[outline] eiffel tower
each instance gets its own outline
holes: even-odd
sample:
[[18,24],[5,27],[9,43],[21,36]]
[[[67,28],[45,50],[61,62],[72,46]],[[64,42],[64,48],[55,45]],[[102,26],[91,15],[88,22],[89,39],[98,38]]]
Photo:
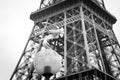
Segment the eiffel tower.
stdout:
[[117,20],[115,17],[106,10],[103,0],[41,0],[40,6],[39,9],[34,12],[31,13],[30,18],[30,19],[34,21],[34,26],[31,33],[23,52],[13,73],[10,79],[11,80],[65,80],[115,80],[120,79],[120,46],[114,33],[113,28],[113,24],[115,24]]

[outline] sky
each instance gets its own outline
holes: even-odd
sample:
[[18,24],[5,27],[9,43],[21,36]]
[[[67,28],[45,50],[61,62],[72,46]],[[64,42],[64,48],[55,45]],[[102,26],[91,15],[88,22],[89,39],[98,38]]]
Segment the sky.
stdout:
[[[40,0],[0,0],[0,80],[9,80],[12,74],[19,59],[26,44],[29,36],[33,27],[34,23],[29,19],[31,12],[33,12],[38,9],[40,4]],[[118,21],[113,25],[113,29],[119,42],[120,42],[120,9],[120,4],[119,6],[120,0],[104,0],[106,8],[106,9],[116,17]]]

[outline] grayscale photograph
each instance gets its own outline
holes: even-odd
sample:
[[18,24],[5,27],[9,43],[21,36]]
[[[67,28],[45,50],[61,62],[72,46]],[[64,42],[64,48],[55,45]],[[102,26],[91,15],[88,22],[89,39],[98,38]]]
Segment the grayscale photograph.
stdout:
[[0,43],[0,55],[1,53],[0,60],[0,80],[120,80],[120,0],[1,0],[0,3]]

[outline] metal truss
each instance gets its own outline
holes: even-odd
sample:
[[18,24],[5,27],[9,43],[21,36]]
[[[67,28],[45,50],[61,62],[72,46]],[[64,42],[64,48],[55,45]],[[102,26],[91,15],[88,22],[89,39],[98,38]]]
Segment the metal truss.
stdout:
[[[98,17],[94,12],[84,5],[76,7],[75,7],[66,11],[50,17],[39,22],[35,23],[35,25],[29,38],[25,48],[21,57],[10,80],[41,80],[42,76],[37,73],[33,63],[34,62],[34,58],[36,53],[41,50],[42,44],[42,38],[47,35],[47,32],[53,27],[51,26],[45,29],[45,26],[49,26],[49,24],[41,24],[45,22],[58,26],[59,29],[63,29],[64,31],[64,35],[60,34],[58,38],[49,40],[48,43],[49,43],[51,48],[61,55],[63,59],[62,64],[62,66],[60,70],[54,77],[54,79],[58,77],[75,73],[84,71],[90,69],[95,68],[99,70],[109,74],[119,79],[120,79],[120,54],[120,47],[116,38],[113,32],[111,23],[110,23],[106,21],[102,17]],[[42,0],[41,5],[41,6],[46,7],[44,6],[51,5],[54,1],[58,1],[56,0],[48,0],[49,5],[44,4],[44,0]]]
[[64,0],[41,0],[40,7],[40,9],[43,8],[47,7],[60,2],[62,1],[66,1]]
[[[40,5],[40,9],[53,5],[60,2],[64,1],[66,0],[41,0]],[[105,9],[104,0],[91,0],[101,7]]]
[[98,5],[104,9],[106,9],[104,4],[104,0],[91,0],[94,2]]

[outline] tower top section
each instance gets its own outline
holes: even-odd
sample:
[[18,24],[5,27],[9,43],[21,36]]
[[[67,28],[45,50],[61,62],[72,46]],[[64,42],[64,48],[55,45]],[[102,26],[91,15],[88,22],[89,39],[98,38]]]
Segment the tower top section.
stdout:
[[85,6],[89,8],[92,12],[100,16],[110,23],[113,24],[117,21],[117,19],[105,9],[104,2],[103,0],[41,0],[40,7],[37,11],[31,13],[30,18],[32,20],[36,22],[44,19],[49,17],[53,15],[57,15],[57,14],[65,11],[66,10],[71,9],[71,8],[79,5],[80,6]]
[[[66,0],[41,0],[40,5],[39,9],[40,8],[41,9],[55,4],[65,1],[68,1]],[[102,0],[90,0],[93,1],[95,3],[99,6],[105,9],[104,1]]]

